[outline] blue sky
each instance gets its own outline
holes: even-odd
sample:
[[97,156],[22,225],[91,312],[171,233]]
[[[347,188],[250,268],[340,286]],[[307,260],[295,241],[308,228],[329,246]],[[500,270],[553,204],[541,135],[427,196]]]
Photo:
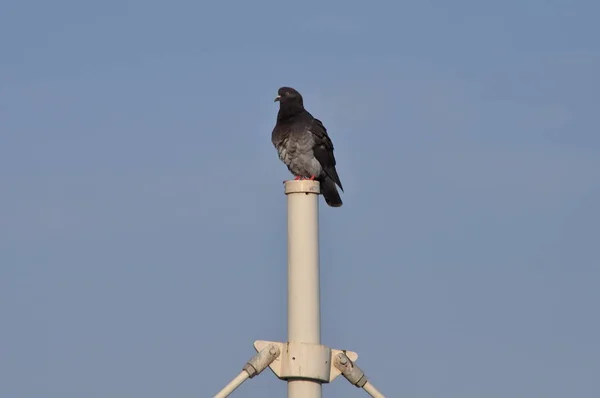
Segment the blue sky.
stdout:
[[[280,85],[296,87],[304,96],[307,109],[324,122],[335,144],[338,170],[345,189],[342,209],[327,208],[321,198],[322,339],[327,346],[359,352],[359,364],[387,397],[599,397],[599,368],[600,198],[600,96],[599,4],[591,1],[420,2],[258,2],[126,1],[80,2],[11,1],[0,6],[0,316],[0,396],[10,398],[148,397],[211,397],[234,376],[254,353],[254,340],[286,340],[286,205],[281,182],[290,176],[269,141],[278,106],[272,101]],[[285,396],[286,386],[269,371],[243,385],[234,397]],[[323,388],[325,397],[362,397],[366,394],[341,378]]]

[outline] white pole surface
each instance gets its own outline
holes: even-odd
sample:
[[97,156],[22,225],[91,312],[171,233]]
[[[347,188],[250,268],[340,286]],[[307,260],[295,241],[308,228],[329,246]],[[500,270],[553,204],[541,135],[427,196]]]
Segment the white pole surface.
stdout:
[[[285,192],[287,196],[288,208],[288,341],[320,344],[320,305],[318,203],[320,188],[319,182],[307,180],[293,180],[285,182]],[[288,380],[288,398],[321,398],[322,392],[321,384],[315,381],[305,380]]]
[[216,395],[215,394],[214,398],[226,398],[246,380],[249,378],[249,374],[245,371],[243,371],[235,378],[224,388]]
[[385,398],[383,394],[376,389],[370,382],[367,382],[367,384],[366,382],[362,388],[372,397],[375,398]]

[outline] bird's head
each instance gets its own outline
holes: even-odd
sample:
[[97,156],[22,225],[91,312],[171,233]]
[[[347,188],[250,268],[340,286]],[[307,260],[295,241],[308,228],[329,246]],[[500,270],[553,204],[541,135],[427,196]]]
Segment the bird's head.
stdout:
[[296,90],[290,87],[282,87],[278,89],[278,94],[273,101],[280,102],[281,105],[288,104],[298,103],[302,105],[303,103],[303,99],[300,93]]

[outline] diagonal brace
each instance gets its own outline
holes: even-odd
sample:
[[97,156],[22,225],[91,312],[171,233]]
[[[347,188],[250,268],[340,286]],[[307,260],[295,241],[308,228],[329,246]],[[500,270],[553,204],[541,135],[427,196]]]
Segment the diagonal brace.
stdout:
[[252,378],[261,373],[266,368],[276,359],[278,358],[281,352],[277,344],[270,344],[258,352],[254,357],[249,360],[243,368],[243,371],[238,374],[230,383],[214,396],[214,398],[226,398],[245,381],[249,378]]
[[367,377],[361,369],[343,352],[340,352],[334,359],[334,366],[341,371],[344,377],[352,384],[359,388],[363,388],[372,398],[385,398],[385,396],[381,393],[369,382]]

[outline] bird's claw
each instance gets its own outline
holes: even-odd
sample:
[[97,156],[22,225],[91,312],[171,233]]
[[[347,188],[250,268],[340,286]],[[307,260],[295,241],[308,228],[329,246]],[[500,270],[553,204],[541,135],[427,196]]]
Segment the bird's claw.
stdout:
[[[316,176],[312,175],[311,177],[297,176],[295,176],[293,180],[296,181],[308,180],[313,181],[316,179]],[[284,184],[288,181],[286,180],[284,180],[283,183]]]
[[[304,180],[305,178],[301,176],[295,176],[293,180],[296,181],[300,180]],[[287,181],[288,180],[284,180],[283,183],[285,184]]]
[[294,180],[308,180],[312,181],[315,180],[316,176],[312,175],[314,176],[309,177],[299,176],[295,176]]

